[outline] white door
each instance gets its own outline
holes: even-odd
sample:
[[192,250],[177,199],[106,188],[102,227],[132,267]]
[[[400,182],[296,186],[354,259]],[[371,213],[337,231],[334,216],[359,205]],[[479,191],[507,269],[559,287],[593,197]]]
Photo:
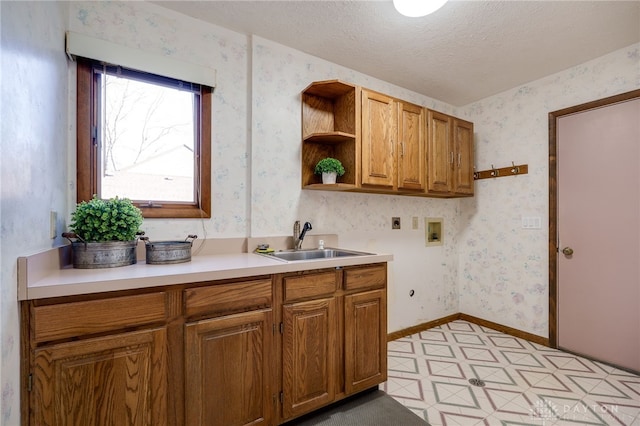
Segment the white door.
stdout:
[[558,275],[558,347],[640,372],[640,99],[635,99],[558,118],[557,144],[558,160],[558,232],[559,236]]

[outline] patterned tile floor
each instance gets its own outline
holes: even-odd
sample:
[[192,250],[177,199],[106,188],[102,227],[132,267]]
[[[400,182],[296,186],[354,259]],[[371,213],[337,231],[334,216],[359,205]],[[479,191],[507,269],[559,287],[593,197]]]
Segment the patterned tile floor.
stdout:
[[[379,387],[432,425],[535,425],[640,425],[640,377],[613,367],[523,340],[483,327],[463,321],[456,321],[388,343],[388,380]],[[468,380],[475,378],[484,381],[484,386],[474,386]]]

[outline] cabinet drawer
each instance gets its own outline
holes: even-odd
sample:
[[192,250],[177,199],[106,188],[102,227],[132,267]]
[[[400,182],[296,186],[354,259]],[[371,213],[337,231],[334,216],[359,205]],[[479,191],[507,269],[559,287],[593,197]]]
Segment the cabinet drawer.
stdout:
[[266,308],[272,306],[272,284],[270,279],[262,279],[260,280],[246,281],[234,283],[215,285],[190,289],[185,290],[184,295],[186,315],[188,317],[200,316],[205,315],[218,316],[226,314]]
[[377,265],[369,266],[358,268],[353,268],[345,269],[344,276],[345,290],[349,290],[369,288],[380,288],[385,287],[387,278],[386,269],[384,264]]
[[36,342],[48,341],[105,332],[154,323],[164,322],[166,318],[165,292],[119,297],[87,301],[63,303],[54,305],[38,306],[33,308],[34,320],[34,338]]
[[336,272],[331,272],[293,276],[284,278],[284,301],[288,302],[305,298],[316,297],[333,294],[336,290]]

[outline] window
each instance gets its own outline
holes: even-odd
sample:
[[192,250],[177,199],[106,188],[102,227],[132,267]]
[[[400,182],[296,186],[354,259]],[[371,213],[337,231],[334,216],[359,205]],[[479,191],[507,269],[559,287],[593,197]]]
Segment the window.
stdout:
[[146,218],[181,218],[210,217],[211,163],[210,159],[211,129],[211,87],[129,69],[78,57],[77,78],[77,201],[90,200],[95,193],[99,198],[129,197],[142,211]]

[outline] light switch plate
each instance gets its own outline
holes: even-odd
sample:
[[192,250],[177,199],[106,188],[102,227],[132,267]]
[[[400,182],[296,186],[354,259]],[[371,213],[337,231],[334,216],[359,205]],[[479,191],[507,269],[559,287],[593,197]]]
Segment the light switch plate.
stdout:
[[521,220],[523,229],[541,229],[541,221],[542,223],[541,217],[522,217]]

